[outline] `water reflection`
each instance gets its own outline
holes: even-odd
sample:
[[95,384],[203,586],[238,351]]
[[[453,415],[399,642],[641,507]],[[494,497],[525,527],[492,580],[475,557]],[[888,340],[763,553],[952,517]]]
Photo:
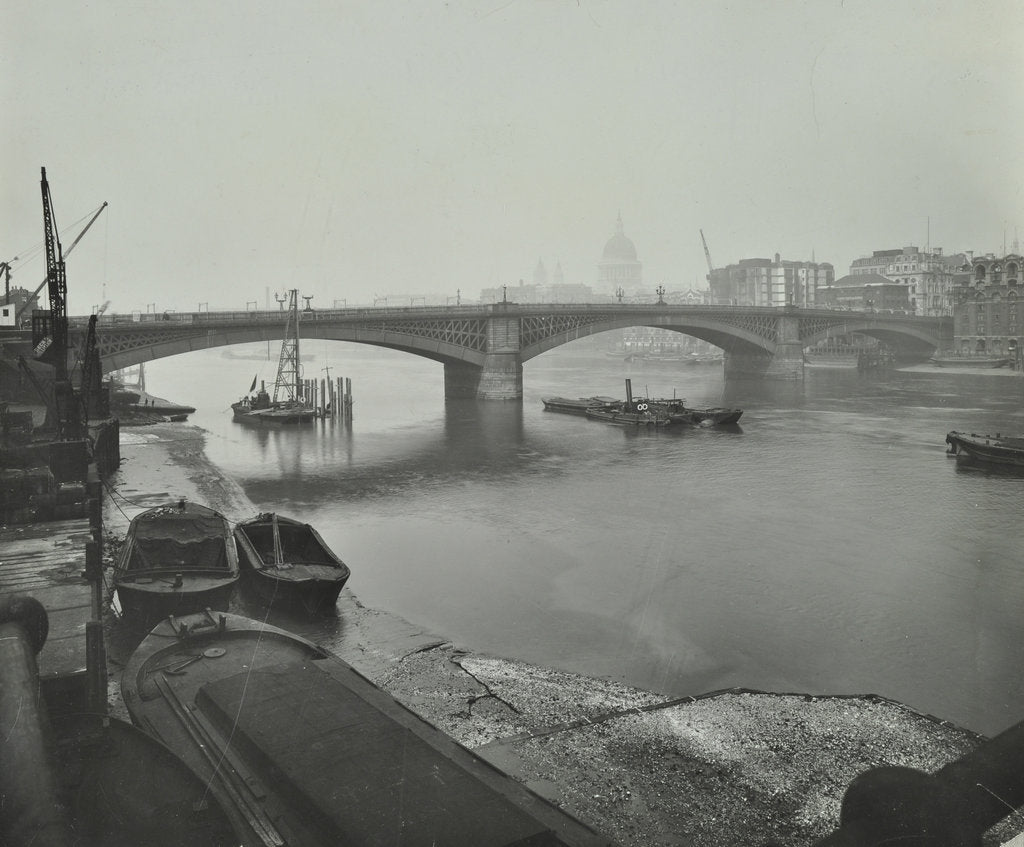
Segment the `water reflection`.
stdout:
[[[716,369],[641,369],[610,359],[552,352],[526,364],[523,404],[443,400],[443,376],[435,365],[385,366],[370,357],[345,364],[356,389],[355,419],[350,426],[322,422],[307,430],[242,430],[211,401],[196,417],[209,431],[209,455],[260,507],[309,520],[353,569],[350,588],[366,606],[396,611],[416,624],[480,650],[596,674],[682,696],[733,685],[788,691],[882,694],[988,734],[1024,718],[1024,623],[1018,611],[1024,595],[1019,504],[1023,477],[970,467],[943,454],[949,429],[1024,432],[1020,379],[939,374],[810,370],[804,383],[725,380]],[[691,406],[740,406],[745,414],[736,428],[683,428],[640,432],[542,410],[541,396],[623,395],[627,375],[638,394],[685,397]],[[344,616],[316,623],[316,637],[328,643],[346,638]],[[156,382],[164,395],[199,406],[191,385]]]

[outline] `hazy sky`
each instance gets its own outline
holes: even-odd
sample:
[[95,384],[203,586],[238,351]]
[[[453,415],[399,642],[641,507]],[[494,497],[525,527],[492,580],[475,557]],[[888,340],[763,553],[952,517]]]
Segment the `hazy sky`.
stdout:
[[477,297],[482,287],[531,279],[538,258],[551,270],[560,262],[567,281],[594,284],[602,250],[620,212],[651,287],[705,287],[706,266],[698,229],[703,228],[716,265],[771,254],[833,262],[840,277],[858,255],[928,240],[948,251],[999,251],[1024,229],[1024,5],[1018,0],[747,0],[743,2],[597,2],[590,0],[462,2],[190,2],[4,2],[5,41],[0,62],[4,126],[0,261],[15,257],[13,284],[33,288],[45,277],[39,167],[46,167],[64,248],[104,200],[110,205],[67,260],[70,312],[82,315],[107,296],[113,311],[243,307],[289,287],[314,296],[313,306],[371,302],[374,295],[436,293]]

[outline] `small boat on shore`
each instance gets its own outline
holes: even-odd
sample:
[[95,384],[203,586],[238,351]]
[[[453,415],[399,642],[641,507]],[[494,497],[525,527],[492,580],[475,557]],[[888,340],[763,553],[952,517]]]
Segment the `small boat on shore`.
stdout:
[[264,513],[237,525],[234,531],[242,578],[265,603],[297,607],[311,615],[333,608],[340,592],[350,575],[350,569],[327,545],[312,525],[273,513]]
[[955,431],[950,431],[946,437],[946,442],[949,446],[948,454],[989,464],[1013,467],[1024,467],[1024,436],[1004,436],[998,432],[995,436]]
[[177,503],[145,510],[132,519],[113,574],[113,583],[122,612],[127,617],[151,623],[169,615],[186,614],[206,608],[227,608],[230,595],[239,578],[239,566],[235,543],[230,525],[223,515],[204,506],[183,500]]
[[527,845],[607,847],[611,842],[427,723],[341,660],[311,642],[262,621],[210,611],[160,622],[141,643],[126,664],[120,688],[132,720],[179,754],[205,782],[236,825],[243,847],[365,845]]

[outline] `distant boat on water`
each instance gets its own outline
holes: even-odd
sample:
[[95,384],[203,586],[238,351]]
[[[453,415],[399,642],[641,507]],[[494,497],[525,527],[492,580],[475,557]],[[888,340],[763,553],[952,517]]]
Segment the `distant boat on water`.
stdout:
[[949,446],[948,454],[994,465],[1024,467],[1024,436],[1005,436],[999,433],[994,436],[956,431],[950,431],[946,437],[946,442]]
[[697,408],[686,406],[684,399],[650,399],[632,400],[631,380],[626,379],[627,400],[623,401],[608,397],[596,396],[575,399],[555,396],[542,399],[545,410],[570,414],[583,415],[591,418],[621,425],[645,425],[664,426],[670,424],[686,424],[700,426],[734,424],[738,422],[743,413],[741,409],[718,407]]
[[545,411],[550,411],[585,416],[588,408],[616,403],[620,402],[616,398],[601,396],[575,399],[555,396],[542,399]]
[[1012,358],[998,355],[944,354],[931,357],[928,361],[940,367],[1000,368],[1012,364]]
[[687,407],[684,399],[655,399],[649,401],[650,405],[662,410],[667,414],[671,422],[703,426],[737,424],[743,413],[741,409],[718,407],[707,407],[703,408]]
[[[270,351],[265,353],[245,352],[240,352],[226,348],[220,355],[224,358],[235,360],[262,361],[270,361],[272,358]],[[314,354],[304,354],[300,357],[300,361],[311,361],[315,359]]]
[[316,410],[304,402],[302,395],[299,349],[299,332],[298,293],[296,288],[289,292],[290,300],[287,324],[281,346],[277,376],[272,399],[261,382],[260,391],[256,392],[257,376],[249,389],[250,394],[231,406],[234,420],[245,423],[266,426],[284,426],[310,423],[316,418]]

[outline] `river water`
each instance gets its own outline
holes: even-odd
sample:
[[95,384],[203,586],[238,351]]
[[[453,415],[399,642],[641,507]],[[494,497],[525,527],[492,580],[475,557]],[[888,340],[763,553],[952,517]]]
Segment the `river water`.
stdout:
[[[273,384],[278,345],[251,345],[192,353],[147,364],[147,388],[156,395],[198,407],[191,421],[207,430],[208,456],[258,507],[310,521],[353,569],[349,587],[364,605],[393,612],[470,649],[602,677],[680,697],[735,686],[782,692],[879,694],[990,736],[1024,718],[1024,476],[975,470],[944,454],[947,430],[1024,432],[1024,377],[1003,374],[809,369],[803,384],[724,380],[720,367],[627,364],[590,347],[568,345],[525,364],[523,404],[444,401],[442,366],[407,354],[340,342],[303,343],[305,377],[350,376],[356,401],[352,425],[329,420],[304,429],[266,431],[231,422],[230,404],[244,394],[255,374]],[[627,376],[636,394],[685,397],[692,405],[733,405],[745,409],[739,427],[636,432],[542,409],[541,396],[623,395]],[[313,634],[330,644],[331,628]]]

